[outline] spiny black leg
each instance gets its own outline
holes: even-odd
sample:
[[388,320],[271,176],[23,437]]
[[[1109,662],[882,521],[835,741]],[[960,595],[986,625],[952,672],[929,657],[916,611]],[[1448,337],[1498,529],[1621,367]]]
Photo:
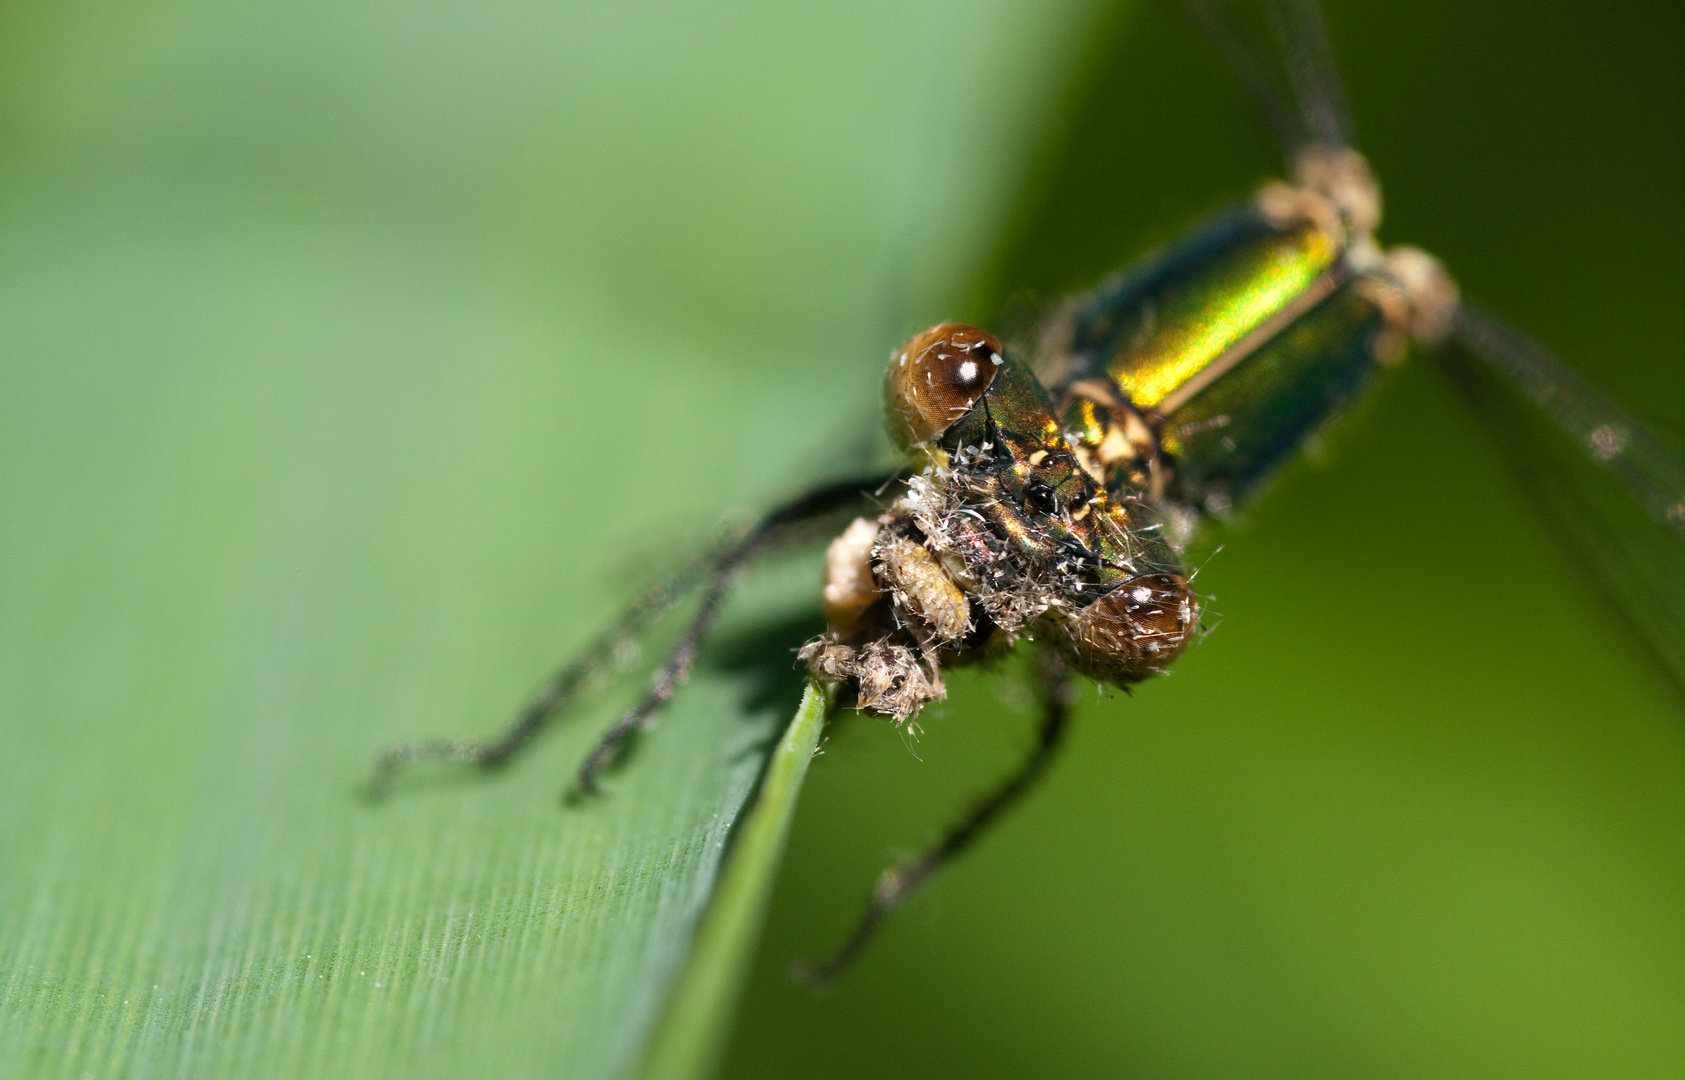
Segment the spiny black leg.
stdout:
[[580,768],[577,779],[577,789],[581,794],[596,795],[602,793],[596,782],[597,773],[612,764],[625,740],[635,731],[649,726],[656,712],[688,678],[693,660],[704,636],[716,618],[723,601],[751,550],[742,550],[746,542],[720,560],[712,576],[701,606],[655,678],[651,691],[636,707],[621,717],[599,740]]
[[894,479],[896,473],[829,485],[792,502],[767,517],[749,533],[647,591],[581,654],[560,669],[529,703],[506,733],[491,741],[468,737],[415,740],[392,746],[377,761],[374,783],[377,791],[383,791],[397,770],[412,762],[432,760],[464,763],[486,768],[502,765],[517,755],[543,727],[636,658],[638,640],[648,627],[706,580],[708,584],[703,606],[663,668],[651,694],[638,708],[624,717],[596,747],[581,774],[581,788],[594,792],[593,778],[633,729],[647,720],[684,680],[700,642],[738,571],[753,554],[791,539],[803,525],[854,504],[867,505],[871,494]]
[[880,875],[865,909],[851,934],[829,959],[817,964],[798,964],[796,974],[799,979],[815,987],[826,985],[849,967],[868,943],[881,922],[937,871],[973,844],[981,833],[1030,789],[1050,765],[1064,737],[1073,696],[1073,686],[1064,662],[1051,652],[1043,652],[1039,677],[1042,718],[1035,746],[1018,768],[923,853],[909,861],[886,868]]
[[695,589],[714,559],[705,557],[644,593],[603,633],[580,654],[557,671],[525,707],[505,734],[489,741],[468,737],[411,740],[389,748],[378,758],[374,780],[377,790],[384,790],[398,769],[416,761],[450,761],[490,768],[506,763],[525,747],[538,731],[579,699],[600,688],[614,672],[636,658],[638,638],[651,624]]
[[866,503],[874,492],[896,478],[891,475],[830,485],[805,495],[772,513],[734,545],[727,547],[716,559],[700,606],[657,674],[649,694],[636,707],[621,717],[601,738],[581,766],[577,779],[577,791],[590,796],[600,794],[596,776],[614,761],[625,741],[636,731],[650,726],[656,713],[689,677],[691,666],[705,636],[716,619],[726,597],[745,564],[760,552],[788,541],[804,525],[837,512]]

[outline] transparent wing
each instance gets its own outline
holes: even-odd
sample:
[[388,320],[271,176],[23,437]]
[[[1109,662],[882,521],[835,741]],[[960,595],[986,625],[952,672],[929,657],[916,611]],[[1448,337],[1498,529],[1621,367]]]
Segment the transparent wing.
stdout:
[[1453,346],[1441,352],[1442,362],[1477,412],[1498,437],[1506,457],[1578,565],[1590,573],[1604,595],[1641,636],[1680,688],[1685,690],[1685,456],[1537,344],[1486,310],[1465,303],[1453,326]]
[[[1351,121],[1342,84],[1318,4],[1313,0],[1263,0],[1258,6],[1275,49],[1271,50],[1254,47],[1245,21],[1222,0],[1181,0],[1218,51],[1269,126],[1289,165],[1299,151],[1310,145],[1343,147],[1351,145]],[[1258,54],[1273,52],[1273,57],[1261,61]]]
[[1260,62],[1218,0],[1182,0],[1183,6],[1197,22],[1205,36],[1217,50],[1265,122],[1285,157],[1290,159],[1299,148],[1311,141],[1298,111],[1294,109],[1268,65]]
[[1294,99],[1306,129],[1313,141],[1324,146],[1343,147],[1351,144],[1351,122],[1344,91],[1317,0],[1270,0],[1264,4],[1275,34]]

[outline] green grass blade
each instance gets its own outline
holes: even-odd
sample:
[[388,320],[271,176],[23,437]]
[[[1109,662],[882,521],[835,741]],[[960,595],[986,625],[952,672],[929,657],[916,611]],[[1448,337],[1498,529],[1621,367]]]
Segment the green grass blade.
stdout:
[[[376,805],[362,795],[375,752],[404,737],[494,734],[556,663],[593,636],[641,587],[744,516],[859,464],[875,436],[882,358],[915,325],[958,315],[1086,0],[887,5],[433,2],[73,4],[20,0],[0,15],[0,754],[0,1077],[625,1078],[639,1067],[720,875],[723,853],[802,686],[789,647],[811,632],[818,567],[811,562],[751,575],[687,685],[591,803],[560,798],[591,742],[641,688],[636,679],[556,727],[495,776],[428,770]],[[909,63],[932,40],[963,63]],[[729,968],[748,933],[713,954]]]
[[727,1027],[739,998],[795,813],[797,799],[824,726],[826,696],[810,683],[795,715],[773,753],[754,805],[744,818],[682,974],[654,1040],[643,1071],[643,1080],[700,1080],[712,1074],[727,1034]]

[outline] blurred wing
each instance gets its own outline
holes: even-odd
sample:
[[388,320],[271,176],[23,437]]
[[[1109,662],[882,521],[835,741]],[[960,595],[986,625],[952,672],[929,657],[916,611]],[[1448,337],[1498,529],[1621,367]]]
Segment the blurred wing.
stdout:
[[1273,49],[1254,46],[1259,35],[1248,33],[1247,21],[1224,0],[1181,0],[1265,119],[1290,168],[1296,153],[1308,146],[1343,147],[1351,145],[1351,122],[1342,83],[1317,0],[1263,0],[1255,5],[1265,24],[1265,40],[1273,40]]
[[1590,572],[1607,598],[1643,638],[1679,687],[1685,690],[1685,456],[1530,339],[1485,310],[1465,303],[1454,324],[1453,341],[1462,348],[1442,351],[1443,364],[1499,440],[1503,452],[1578,564]]
[[1267,0],[1265,7],[1277,40],[1293,97],[1306,129],[1315,143],[1328,147],[1351,146],[1352,125],[1342,83],[1317,0]]

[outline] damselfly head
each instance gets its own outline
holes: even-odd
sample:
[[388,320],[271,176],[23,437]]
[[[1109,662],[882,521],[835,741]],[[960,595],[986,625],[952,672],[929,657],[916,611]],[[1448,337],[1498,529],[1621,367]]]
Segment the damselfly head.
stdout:
[[1017,640],[1038,639],[1059,650],[1076,670],[1122,686],[1161,672],[1183,649],[1197,626],[1199,612],[1181,572],[1181,555],[1167,538],[1162,512],[1150,493],[1125,486],[1111,491],[1075,454],[1049,395],[1026,364],[1005,354],[995,336],[973,327],[947,322],[919,334],[892,355],[885,381],[887,424],[920,470],[877,520],[857,520],[830,546],[823,595],[830,631],[800,652],[816,676],[851,687],[856,705],[906,722],[928,702],[945,696],[942,668],[995,654]]
[[994,335],[978,328],[957,323],[945,323],[919,333],[892,355],[884,386],[886,421],[890,434],[904,449],[927,443],[967,414],[990,386],[1005,357],[1002,345]]
[[1142,575],[1121,584],[1088,605],[1060,627],[1067,637],[1065,652],[1078,671],[1104,682],[1121,685],[1137,682],[1162,671],[1181,654],[1198,627],[1198,610],[1186,578],[1172,572]]

